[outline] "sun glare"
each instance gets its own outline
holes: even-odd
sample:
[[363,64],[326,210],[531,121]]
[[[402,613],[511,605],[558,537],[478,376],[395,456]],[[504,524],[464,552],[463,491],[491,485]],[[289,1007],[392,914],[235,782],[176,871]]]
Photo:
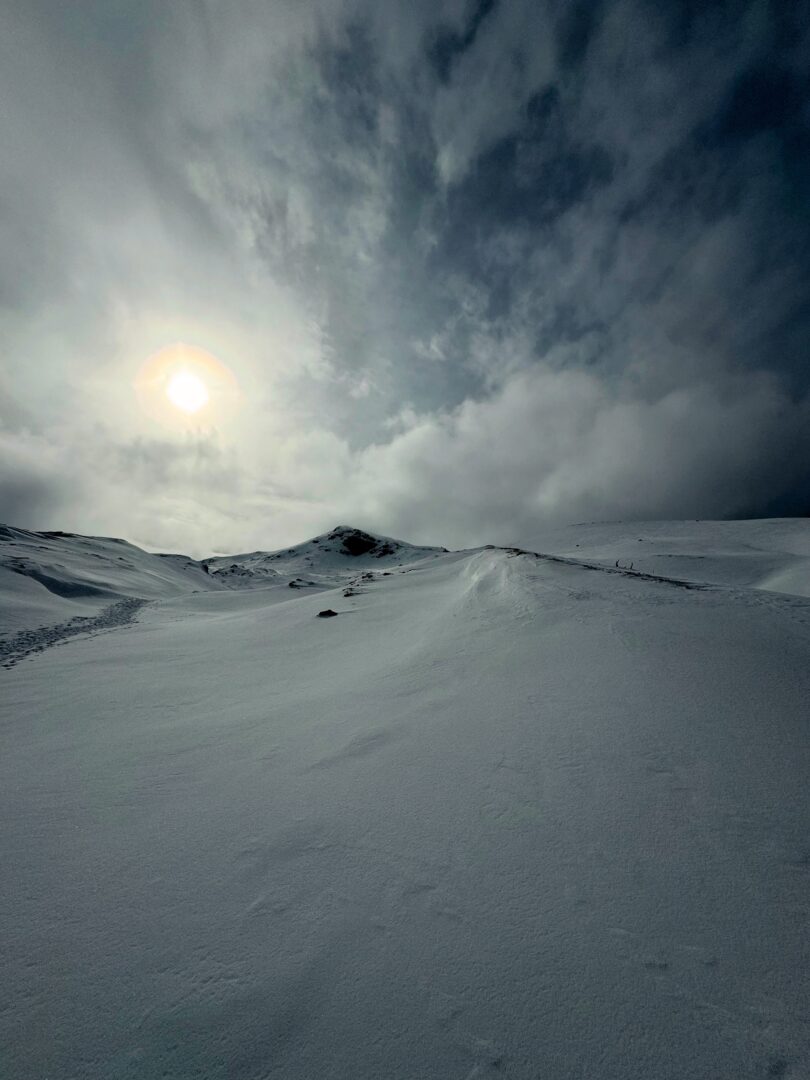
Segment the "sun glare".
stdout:
[[171,377],[166,388],[166,394],[170,401],[178,408],[188,413],[195,413],[209,402],[209,392],[204,382],[191,372],[181,371]]
[[242,395],[233,372],[223,363],[211,354],[199,347],[182,343],[165,347],[154,354],[143,364],[136,377],[134,387],[141,407],[147,415],[165,426],[197,430],[202,423],[208,429],[229,421],[242,402]]

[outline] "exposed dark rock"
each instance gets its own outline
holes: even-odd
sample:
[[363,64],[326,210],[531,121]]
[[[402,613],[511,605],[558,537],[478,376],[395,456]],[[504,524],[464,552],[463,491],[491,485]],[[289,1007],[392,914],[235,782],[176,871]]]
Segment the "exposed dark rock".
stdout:
[[372,537],[362,533],[357,532],[343,536],[342,541],[343,549],[349,554],[353,556],[358,556],[372,551],[377,546],[377,541]]
[[347,555],[356,556],[368,554],[378,558],[395,553],[399,545],[390,541],[380,540],[360,530],[339,526],[330,533],[327,539],[341,542],[340,552]]
[[337,616],[338,614],[337,612],[331,609],[326,609],[319,612],[317,617],[322,618],[327,618]]

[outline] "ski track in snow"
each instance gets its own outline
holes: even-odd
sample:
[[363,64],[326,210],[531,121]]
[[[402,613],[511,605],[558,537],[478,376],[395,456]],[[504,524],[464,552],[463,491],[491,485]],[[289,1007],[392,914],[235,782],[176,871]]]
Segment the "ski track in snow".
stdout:
[[95,616],[78,616],[61,624],[20,631],[8,639],[0,642],[0,666],[10,669],[21,661],[78,636],[91,636],[132,623],[140,609],[150,602],[140,598],[128,598],[111,605]]

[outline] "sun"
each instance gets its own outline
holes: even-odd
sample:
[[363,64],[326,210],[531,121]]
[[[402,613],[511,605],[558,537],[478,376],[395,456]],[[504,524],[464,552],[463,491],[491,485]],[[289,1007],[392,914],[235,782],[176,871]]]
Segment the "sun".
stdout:
[[134,389],[141,408],[152,419],[169,428],[176,430],[199,430],[201,425],[210,430],[229,423],[242,403],[244,397],[234,374],[227,365],[205,350],[197,346],[179,342],[164,347],[149,357],[141,366],[134,381]]
[[206,384],[196,375],[189,371],[180,371],[170,377],[166,387],[165,393],[170,402],[179,409],[189,414],[196,413],[209,402],[210,395]]

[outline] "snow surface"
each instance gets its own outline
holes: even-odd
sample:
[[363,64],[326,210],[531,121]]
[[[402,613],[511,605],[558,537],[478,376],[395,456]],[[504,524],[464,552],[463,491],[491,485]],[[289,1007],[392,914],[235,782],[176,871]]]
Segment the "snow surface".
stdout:
[[[288,551],[205,560],[155,556],[119,541],[5,530],[0,544],[2,721],[3,881],[0,898],[5,960],[0,1002],[0,1075],[18,1080],[84,1078],[334,1078],[338,1080],[538,1080],[733,1080],[810,1077],[810,808],[806,791],[810,756],[810,522],[584,524],[543,537],[545,557],[500,548],[448,553],[380,539],[363,555],[344,554],[348,526]],[[79,617],[79,633],[54,632]]]

